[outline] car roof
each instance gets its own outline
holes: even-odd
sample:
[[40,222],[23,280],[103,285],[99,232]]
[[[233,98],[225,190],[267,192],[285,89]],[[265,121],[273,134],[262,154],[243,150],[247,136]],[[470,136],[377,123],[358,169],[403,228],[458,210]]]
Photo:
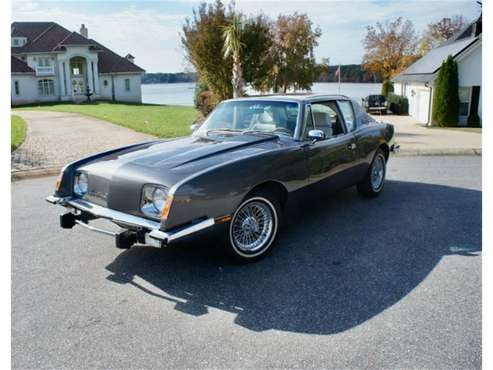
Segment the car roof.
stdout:
[[227,101],[236,101],[251,100],[274,101],[293,101],[301,103],[302,102],[310,102],[328,100],[350,100],[350,98],[346,96],[342,95],[330,94],[308,93],[298,93],[294,94],[283,94],[261,95],[257,95],[226,100]]

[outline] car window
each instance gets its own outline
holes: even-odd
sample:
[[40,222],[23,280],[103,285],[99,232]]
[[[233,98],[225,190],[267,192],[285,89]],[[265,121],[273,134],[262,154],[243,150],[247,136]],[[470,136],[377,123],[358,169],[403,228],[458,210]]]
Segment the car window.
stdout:
[[339,101],[339,106],[345,121],[347,127],[349,131],[353,131],[355,127],[355,120],[353,110],[350,102],[346,100],[341,100],[343,101]]
[[332,101],[327,102],[315,103],[310,106],[312,107],[313,123],[315,129],[320,130],[324,132],[326,138],[334,137],[344,133],[343,125],[341,117],[338,111],[336,103]]

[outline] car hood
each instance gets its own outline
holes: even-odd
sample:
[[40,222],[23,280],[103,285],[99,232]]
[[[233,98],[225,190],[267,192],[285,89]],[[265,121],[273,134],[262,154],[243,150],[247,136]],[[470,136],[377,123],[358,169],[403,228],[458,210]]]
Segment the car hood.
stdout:
[[79,168],[90,175],[108,180],[133,181],[137,180],[142,183],[155,183],[170,186],[188,176],[206,169],[234,159],[239,159],[278,148],[283,145],[279,137],[272,135],[244,135],[233,134],[209,137],[192,136],[165,141],[157,141],[102,157]]

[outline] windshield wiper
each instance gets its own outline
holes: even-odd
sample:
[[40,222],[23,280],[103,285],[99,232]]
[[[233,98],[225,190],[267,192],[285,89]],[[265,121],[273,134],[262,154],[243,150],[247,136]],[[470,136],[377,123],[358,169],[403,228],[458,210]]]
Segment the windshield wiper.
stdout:
[[245,130],[241,132],[242,135],[247,134],[261,134],[271,136],[278,136],[275,133],[261,130]]
[[227,128],[220,128],[218,129],[211,129],[206,131],[206,135],[209,135],[209,133],[216,132],[236,132],[238,133],[242,130]]

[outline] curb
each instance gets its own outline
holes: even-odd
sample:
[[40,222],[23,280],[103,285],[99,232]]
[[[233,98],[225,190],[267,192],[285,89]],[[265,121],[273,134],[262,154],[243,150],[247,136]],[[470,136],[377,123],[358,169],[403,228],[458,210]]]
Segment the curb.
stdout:
[[54,166],[41,168],[37,168],[25,170],[11,170],[11,181],[15,181],[20,180],[32,178],[51,176],[58,175],[63,167],[64,166],[58,165],[60,166]]

